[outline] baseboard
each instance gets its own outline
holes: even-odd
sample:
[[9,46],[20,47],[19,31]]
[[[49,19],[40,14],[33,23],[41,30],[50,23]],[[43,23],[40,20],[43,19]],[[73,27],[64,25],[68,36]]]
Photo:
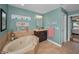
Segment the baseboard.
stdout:
[[68,43],[70,40],[71,39],[68,39]]
[[58,47],[62,47],[63,46],[55,42],[48,39],[47,38],[48,41],[58,46]]

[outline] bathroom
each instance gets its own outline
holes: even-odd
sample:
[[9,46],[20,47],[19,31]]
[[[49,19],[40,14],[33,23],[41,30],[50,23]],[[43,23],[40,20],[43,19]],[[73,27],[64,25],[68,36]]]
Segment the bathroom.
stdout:
[[[5,23],[5,28],[6,29],[2,30],[2,25],[1,25],[3,23],[1,19],[0,20],[2,23],[0,24],[0,31],[1,29],[0,36],[0,53],[4,53],[3,54],[7,53],[20,54],[18,53],[25,54],[29,54],[27,53],[31,54],[31,53],[33,54],[38,53],[39,45],[43,42],[44,42],[46,43],[43,43],[43,45],[45,48],[44,44],[47,44],[46,42],[50,42],[48,44],[55,45],[57,48],[61,50],[63,45],[63,41],[64,43],[68,42],[68,37],[69,39],[68,32],[68,27],[67,22],[68,24],[67,20],[68,14],[66,10],[62,7],[59,7],[62,5],[58,4],[59,5],[55,4],[56,5],[58,6],[52,9],[54,10],[51,10],[51,8],[49,12],[48,10],[46,11],[42,9],[42,8],[46,6],[49,6],[47,7],[54,5],[52,4],[47,5],[49,4],[42,5],[44,4],[31,5],[33,4],[23,4],[25,5],[21,4],[0,4],[0,8],[5,11],[2,11],[5,13],[6,17],[5,16],[6,21],[4,21]],[[37,9],[37,7],[39,8],[39,6],[41,11],[38,11],[39,9]],[[22,52],[21,49],[23,47],[27,48],[26,49],[22,49]],[[35,8],[38,10],[36,10],[32,9]],[[28,50],[26,53],[25,50]],[[10,52],[12,51],[14,50],[14,52]],[[50,47],[49,51],[51,49]],[[51,52],[52,51],[48,52],[51,53]],[[42,7],[40,7],[41,5]],[[3,29],[4,27],[3,25]],[[24,43],[25,41],[25,45]],[[43,11],[43,14],[42,12]],[[11,51],[8,51],[9,50]]]

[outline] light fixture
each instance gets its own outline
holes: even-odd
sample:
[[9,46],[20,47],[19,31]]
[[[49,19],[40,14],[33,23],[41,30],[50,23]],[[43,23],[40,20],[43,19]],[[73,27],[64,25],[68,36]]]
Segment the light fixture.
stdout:
[[36,15],[35,18],[38,19],[42,19],[44,17],[40,15]]

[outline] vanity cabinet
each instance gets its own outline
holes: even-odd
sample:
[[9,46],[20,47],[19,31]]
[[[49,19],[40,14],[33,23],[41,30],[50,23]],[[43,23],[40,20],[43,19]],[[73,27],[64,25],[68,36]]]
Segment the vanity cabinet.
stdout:
[[47,30],[43,30],[41,31],[34,31],[34,35],[38,37],[39,37],[39,42],[41,42],[47,40]]

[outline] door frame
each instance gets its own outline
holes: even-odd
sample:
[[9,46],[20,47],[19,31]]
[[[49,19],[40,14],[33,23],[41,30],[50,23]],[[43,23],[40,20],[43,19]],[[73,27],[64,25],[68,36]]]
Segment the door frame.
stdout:
[[67,30],[68,24],[67,26],[68,19],[67,21],[67,16],[68,15],[64,14],[64,41],[62,42],[67,42],[67,37],[68,39],[67,34]]

